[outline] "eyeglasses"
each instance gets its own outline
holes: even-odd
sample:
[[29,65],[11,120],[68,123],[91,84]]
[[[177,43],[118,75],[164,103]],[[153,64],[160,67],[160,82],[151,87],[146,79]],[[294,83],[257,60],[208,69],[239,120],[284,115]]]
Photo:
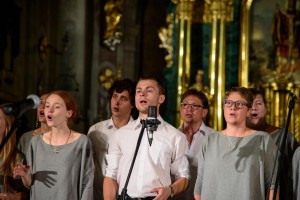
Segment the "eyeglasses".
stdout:
[[199,108],[203,108],[203,106],[202,105],[192,104],[185,103],[181,103],[181,107],[184,109],[192,108],[194,110],[198,110]]
[[247,107],[247,103],[246,102],[238,101],[225,100],[224,102],[224,106],[228,108],[232,107],[232,105],[236,105],[234,106],[239,109],[243,109],[246,105]]

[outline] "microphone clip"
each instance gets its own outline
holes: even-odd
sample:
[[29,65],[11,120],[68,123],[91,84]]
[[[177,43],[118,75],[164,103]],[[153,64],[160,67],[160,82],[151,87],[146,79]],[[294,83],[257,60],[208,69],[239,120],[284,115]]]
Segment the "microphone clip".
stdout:
[[152,118],[154,119],[146,119],[147,128],[153,131],[156,131],[158,126],[161,122],[156,118]]
[[158,130],[157,129],[158,125],[161,123],[157,118],[149,118],[151,119],[146,119],[145,124],[146,122],[146,127],[148,138],[149,144],[151,147],[153,140],[153,132]]

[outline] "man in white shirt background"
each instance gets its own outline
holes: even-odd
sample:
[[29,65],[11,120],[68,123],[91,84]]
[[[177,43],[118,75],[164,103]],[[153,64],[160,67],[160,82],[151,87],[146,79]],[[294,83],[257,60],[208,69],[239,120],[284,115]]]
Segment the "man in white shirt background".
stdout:
[[91,126],[88,132],[88,136],[93,144],[93,154],[95,166],[94,185],[94,199],[99,200],[103,199],[103,181],[105,173],[106,164],[105,157],[106,152],[107,154],[108,144],[109,140],[115,132],[117,130],[129,122],[134,120],[131,115],[134,110],[134,102],[135,86],[134,82],[129,79],[124,79],[115,81],[111,88],[109,89],[108,94],[108,98],[110,101],[110,106],[112,115],[111,118],[97,123]]

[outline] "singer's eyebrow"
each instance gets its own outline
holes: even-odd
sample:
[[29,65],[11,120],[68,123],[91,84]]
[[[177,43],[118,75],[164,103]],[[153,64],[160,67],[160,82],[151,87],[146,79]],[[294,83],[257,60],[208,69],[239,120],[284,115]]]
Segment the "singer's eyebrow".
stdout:
[[44,103],[47,105],[51,105],[55,106],[59,105],[60,106],[64,106],[64,104],[55,102],[55,103],[52,104],[49,102]]
[[[155,87],[153,86],[148,86],[144,88],[145,90],[150,89],[155,89]],[[136,88],[142,90],[144,89],[142,88]]]

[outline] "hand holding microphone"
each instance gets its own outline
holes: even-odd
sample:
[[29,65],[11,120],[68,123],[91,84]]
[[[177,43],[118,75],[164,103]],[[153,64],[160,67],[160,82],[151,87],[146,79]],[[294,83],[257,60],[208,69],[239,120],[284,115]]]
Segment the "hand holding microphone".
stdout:
[[161,123],[157,118],[157,106],[149,106],[148,109],[148,115],[146,120],[147,128],[147,134],[150,147],[152,145],[153,137],[153,132],[157,130],[158,125]]

